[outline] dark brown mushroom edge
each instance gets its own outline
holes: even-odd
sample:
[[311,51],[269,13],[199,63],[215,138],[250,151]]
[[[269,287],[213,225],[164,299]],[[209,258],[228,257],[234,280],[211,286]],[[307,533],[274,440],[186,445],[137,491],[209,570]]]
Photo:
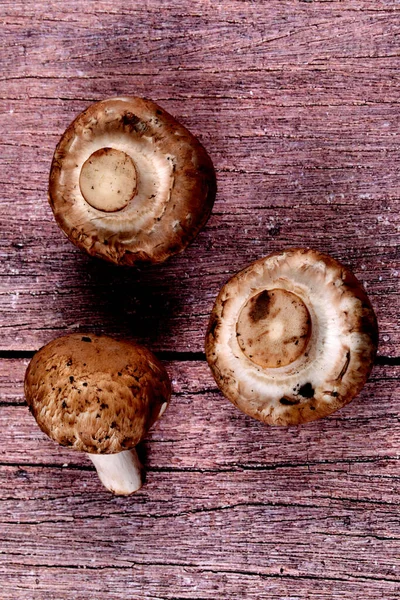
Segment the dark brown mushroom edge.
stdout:
[[150,351],[143,347],[133,343],[115,340],[109,337],[86,334],[73,334],[53,340],[35,354],[27,369],[25,379],[25,394],[28,405],[40,428],[52,439],[62,445],[88,454],[95,466],[101,481],[112,492],[119,495],[129,495],[141,488],[141,466],[134,447],[144,438],[152,425],[164,412],[170,399],[171,391],[170,381],[164,367]]
[[90,254],[118,264],[158,263],[183,250],[195,237],[207,221],[215,198],[216,188],[215,172],[211,160],[198,140],[161,107],[149,100],[133,97],[122,97],[109,99],[93,104],[76,118],[64,133],[56,149],[51,167],[49,189],[49,201],[59,226],[73,243]]
[[245,413],[267,424],[284,426],[301,424],[329,415],[349,402],[360,392],[373,366],[378,340],[377,322],[372,306],[361,284],[349,270],[332,258],[313,250],[298,248],[272,254],[255,262],[233,277],[221,290],[213,308],[206,338],[206,355],[215,379],[223,394]]

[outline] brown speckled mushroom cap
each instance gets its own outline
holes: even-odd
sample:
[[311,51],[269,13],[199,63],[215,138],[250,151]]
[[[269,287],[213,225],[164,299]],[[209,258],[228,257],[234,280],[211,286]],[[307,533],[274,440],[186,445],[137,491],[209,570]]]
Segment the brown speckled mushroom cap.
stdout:
[[362,388],[372,368],[377,346],[378,334],[376,318],[369,300],[359,281],[349,270],[332,258],[317,251],[299,248],[278,252],[257,261],[233,277],[221,290],[213,308],[206,338],[206,355],[215,379],[225,396],[246,414],[272,425],[295,425],[327,416],[349,402]]
[[90,453],[116,453],[133,448],[142,440],[151,426],[164,411],[170,398],[171,390],[169,379],[163,366],[150,351],[143,347],[129,342],[115,340],[109,337],[84,334],[73,334],[53,340],[35,354],[27,370],[25,378],[25,394],[30,409],[42,430],[59,444]]
[[64,133],[56,149],[50,173],[49,200],[58,224],[72,242],[90,254],[118,264],[132,265],[141,262],[157,263],[182,250],[192,241],[208,219],[215,198],[216,188],[215,173],[211,160],[198,140],[168,113],[152,101],[134,97],[121,97],[108,99],[94,104],[76,118]]

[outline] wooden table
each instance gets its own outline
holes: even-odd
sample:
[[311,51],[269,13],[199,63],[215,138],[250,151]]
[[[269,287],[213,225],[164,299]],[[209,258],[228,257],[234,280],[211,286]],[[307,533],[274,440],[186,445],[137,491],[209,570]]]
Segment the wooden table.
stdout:
[[[350,599],[371,600],[400,598],[400,479],[399,316],[400,9],[399,1],[196,0],[91,1],[2,0],[0,5],[1,43],[1,228],[0,493],[0,599],[5,600],[115,600]],[[253,260],[283,247],[304,245],[328,252],[348,265],[364,283],[378,315],[381,333],[378,362],[362,394],[344,409],[327,419],[297,428],[269,428],[241,414],[218,392],[205,362],[203,341],[209,313],[220,286],[234,273]],[[70,121],[92,101],[122,93],[154,98],[201,139],[215,163],[218,180],[217,202],[207,226],[187,251],[160,266],[140,270],[119,268],[88,258],[68,242],[57,227],[46,199],[49,167],[57,140]],[[171,408],[140,449],[147,471],[147,483],[135,497],[117,498],[104,491],[86,457],[57,447],[39,431],[25,404],[22,385],[25,367],[36,349],[54,337],[73,331],[101,332],[144,342],[165,361],[175,387]]]

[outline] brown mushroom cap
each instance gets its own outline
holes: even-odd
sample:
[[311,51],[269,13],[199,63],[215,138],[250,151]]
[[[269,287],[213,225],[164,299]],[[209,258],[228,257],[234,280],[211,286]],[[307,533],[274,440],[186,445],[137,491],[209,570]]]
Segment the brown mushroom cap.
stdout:
[[50,173],[49,200],[58,224],[72,242],[90,254],[118,264],[132,265],[139,262],[157,263],[182,250],[193,240],[208,219],[215,198],[216,188],[215,174],[212,162],[200,142],[168,113],[152,101],[133,97],[110,98],[94,104],[76,118],[64,133],[56,149]]
[[37,352],[28,367],[25,378],[25,394],[29,407],[39,426],[47,435],[60,444],[80,451],[110,454],[133,448],[142,440],[151,426],[163,412],[170,398],[171,390],[169,379],[163,366],[150,351],[139,345],[102,336],[72,334],[52,341]]
[[221,290],[213,308],[206,338],[206,355],[215,379],[223,394],[246,414],[272,425],[294,425],[324,417],[341,408],[360,392],[371,370],[376,352],[378,337],[377,321],[372,306],[361,284],[349,270],[332,258],[314,250],[299,248],[275,253],[255,262],[233,277]]

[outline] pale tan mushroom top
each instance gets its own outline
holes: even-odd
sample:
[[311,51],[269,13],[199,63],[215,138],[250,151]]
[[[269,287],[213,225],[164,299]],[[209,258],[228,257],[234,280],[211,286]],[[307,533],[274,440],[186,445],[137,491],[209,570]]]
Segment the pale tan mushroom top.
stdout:
[[345,405],[361,390],[371,370],[376,352],[378,336],[376,318],[369,300],[360,283],[350,271],[332,258],[317,251],[299,248],[278,252],[257,261],[233,277],[221,290],[213,309],[206,338],[207,359],[217,383],[225,395],[242,411],[266,423],[274,425],[293,425],[324,417]]
[[53,340],[36,353],[29,366],[25,378],[25,394],[30,409],[42,430],[59,444],[90,453],[101,453],[112,454],[133,448],[142,440],[151,426],[164,411],[170,398],[171,390],[169,379],[164,367],[148,349],[130,342],[117,341],[109,337],[84,334],[73,334]]
[[50,174],[49,199],[57,222],[70,240],[90,254],[118,264],[131,265],[142,262],[160,262],[183,249],[193,240],[208,218],[215,198],[216,188],[215,174],[212,162],[200,142],[168,113],[152,101],[133,97],[121,97],[108,99],[94,104],[76,118],[64,133],[55,152]]

